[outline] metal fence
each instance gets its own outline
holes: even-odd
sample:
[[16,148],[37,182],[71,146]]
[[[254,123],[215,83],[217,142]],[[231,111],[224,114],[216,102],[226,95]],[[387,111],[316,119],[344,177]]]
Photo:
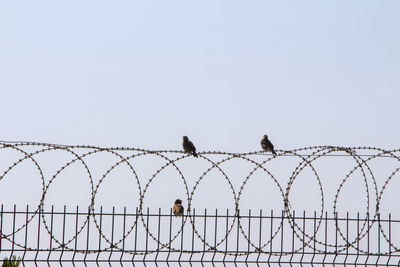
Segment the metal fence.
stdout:
[[6,209],[2,204],[0,214],[0,254],[3,258],[15,255],[21,257],[23,265],[49,265],[53,263],[99,265],[106,263],[122,265],[131,264],[140,266],[153,263],[162,264],[204,264],[208,263],[229,265],[274,263],[287,264],[330,264],[337,265],[358,264],[380,266],[399,266],[400,262],[400,220],[392,218],[390,214],[373,218],[366,214],[327,214],[318,217],[316,212],[311,214],[291,212],[258,211],[200,210],[195,209],[189,214],[177,217],[170,211],[144,209],[145,212],[129,212],[127,208],[106,210],[102,208],[95,212],[91,212],[89,207],[83,211],[78,207],[71,209],[65,207],[58,209],[53,207],[49,210],[32,209],[28,206]]
[[[234,264],[238,265],[276,263],[285,265],[296,264],[325,264],[344,265],[351,264],[400,266],[400,216],[398,187],[400,189],[400,149],[389,150],[371,147],[351,147],[319,146],[280,150],[274,155],[260,151],[240,153],[217,151],[199,152],[196,158],[179,150],[151,150],[128,147],[106,147],[63,145],[29,142],[0,142],[0,200],[2,204],[0,212],[0,258],[20,256],[24,265],[76,264],[97,265],[105,264],[164,265]],[[184,216],[178,217],[172,215],[170,208],[178,197],[186,208]]]

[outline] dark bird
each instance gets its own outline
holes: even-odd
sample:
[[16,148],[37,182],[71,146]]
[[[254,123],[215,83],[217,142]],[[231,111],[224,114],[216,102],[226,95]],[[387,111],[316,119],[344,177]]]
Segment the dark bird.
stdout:
[[263,150],[267,152],[272,152],[275,156],[276,154],[276,152],[275,152],[273,144],[269,140],[267,135],[264,135],[264,136],[261,141],[261,146]]
[[186,153],[193,154],[194,157],[197,157],[196,149],[192,142],[189,140],[187,136],[183,136],[183,140],[182,144],[183,148]]
[[173,207],[173,214],[176,216],[182,216],[184,212],[184,207],[182,205],[182,201],[180,199],[176,199]]

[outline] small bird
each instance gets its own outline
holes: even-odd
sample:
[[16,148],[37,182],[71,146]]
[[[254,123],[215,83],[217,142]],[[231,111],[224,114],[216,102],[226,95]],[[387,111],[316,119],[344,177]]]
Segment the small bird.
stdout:
[[178,199],[176,199],[173,207],[173,214],[176,216],[182,216],[184,212],[184,207],[182,205],[182,200]]
[[189,140],[187,136],[183,136],[183,140],[182,144],[183,148],[186,153],[193,154],[194,157],[198,157],[196,151],[196,149],[192,142]]
[[273,144],[269,140],[267,135],[264,135],[264,136],[261,141],[261,146],[263,150],[267,152],[272,152],[275,156],[276,154],[276,152],[275,152]]

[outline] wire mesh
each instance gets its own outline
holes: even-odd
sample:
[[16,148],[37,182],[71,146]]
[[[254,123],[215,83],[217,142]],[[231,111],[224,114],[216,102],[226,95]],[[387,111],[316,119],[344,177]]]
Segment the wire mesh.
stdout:
[[[329,216],[326,212],[321,220],[316,211],[308,215],[305,211],[298,213],[292,211],[292,216],[287,216],[284,211],[243,211],[195,210],[188,216],[174,216],[171,210],[167,211],[160,209],[153,214],[148,207],[141,213],[137,207],[132,214],[127,208],[106,210],[100,207],[98,211],[92,213],[89,206],[85,209],[64,207],[59,210],[53,208],[45,211],[27,206],[23,208],[15,206],[10,210],[5,210],[2,204],[0,214],[0,255],[4,257],[19,256],[23,264],[80,263],[92,264],[115,263],[140,265],[148,263],[219,263],[232,264],[247,263],[261,264],[265,263],[298,264],[332,264],[336,265],[353,264],[398,266],[400,259],[400,252],[397,248],[400,242],[400,235],[394,235],[394,229],[400,229],[400,220],[394,219],[389,215],[375,219],[367,214],[345,214]],[[366,224],[366,235],[361,229]],[[234,227],[228,227],[233,220]],[[100,225],[94,223],[95,218]],[[317,228],[318,222],[322,226]],[[339,228],[343,235],[339,235]],[[312,233],[311,237],[305,234]],[[44,224],[45,219],[49,225]]]

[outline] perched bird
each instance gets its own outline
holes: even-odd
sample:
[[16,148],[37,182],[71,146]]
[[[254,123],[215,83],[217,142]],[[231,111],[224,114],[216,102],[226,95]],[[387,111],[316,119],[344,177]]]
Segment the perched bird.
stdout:
[[187,136],[183,136],[183,143],[182,141],[183,148],[186,153],[193,154],[194,157],[197,157],[196,149],[192,142],[189,140]]
[[267,152],[272,152],[275,156],[276,154],[276,152],[275,152],[273,144],[269,140],[267,135],[264,135],[264,136],[261,141],[261,146],[263,150]]
[[173,214],[176,216],[182,216],[184,212],[184,207],[182,205],[182,200],[178,199],[176,199],[174,205],[173,210]]

